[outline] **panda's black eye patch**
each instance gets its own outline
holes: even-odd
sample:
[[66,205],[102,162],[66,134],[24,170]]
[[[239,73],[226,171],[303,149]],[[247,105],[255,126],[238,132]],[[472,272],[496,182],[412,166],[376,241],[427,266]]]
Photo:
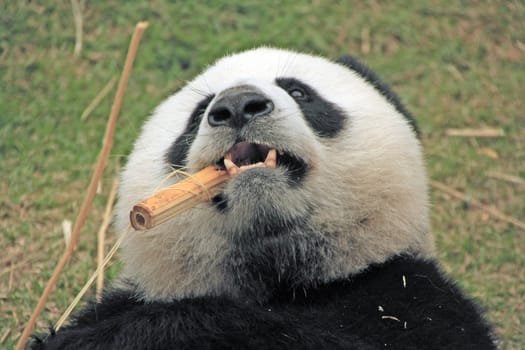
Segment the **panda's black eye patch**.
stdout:
[[320,96],[312,87],[294,78],[283,78],[276,78],[276,84],[284,90],[293,98],[300,108],[307,122],[318,135],[322,137],[335,137],[344,126],[346,119],[345,113],[336,105]]
[[192,115],[194,115],[198,118],[202,118],[208,106],[210,101],[209,102],[207,98],[205,101],[198,104]]
[[214,97],[214,95],[209,95],[202,99],[196,106],[190,116],[184,132],[180,135],[170,147],[166,156],[166,160],[171,167],[178,168],[183,168],[186,164],[186,160],[189,149],[195,138],[202,118],[207,107]]

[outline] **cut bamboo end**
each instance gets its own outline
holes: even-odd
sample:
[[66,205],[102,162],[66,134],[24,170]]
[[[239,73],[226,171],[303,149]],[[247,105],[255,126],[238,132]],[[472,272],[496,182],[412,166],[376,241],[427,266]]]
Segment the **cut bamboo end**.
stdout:
[[158,192],[147,199],[135,205],[130,212],[130,220],[132,227],[136,230],[144,230],[152,228],[168,220],[178,214],[195,206],[200,203],[211,200],[218,192],[224,182],[230,177],[226,171],[217,169],[214,165],[208,167],[164,190]]

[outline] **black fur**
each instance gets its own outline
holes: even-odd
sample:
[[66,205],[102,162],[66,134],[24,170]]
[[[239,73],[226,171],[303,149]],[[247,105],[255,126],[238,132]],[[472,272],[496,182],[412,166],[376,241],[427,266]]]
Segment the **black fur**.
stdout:
[[212,198],[212,203],[215,208],[220,212],[223,213],[227,212],[228,206],[228,201],[227,196],[223,193],[222,192]]
[[[335,137],[344,126],[346,120],[345,113],[335,105],[324,99],[311,87],[297,79],[284,77],[276,79],[276,84],[289,93],[295,99],[308,123],[321,137]],[[299,95],[296,95],[292,92],[299,92]]]
[[415,119],[411,113],[405,108],[397,94],[392,91],[389,85],[384,82],[371,70],[365,65],[352,56],[346,55],[339,58],[336,62],[356,72],[377,89],[396,109],[400,113],[405,117],[419,138],[419,130]]
[[291,154],[284,152],[283,154],[279,154],[277,158],[277,166],[283,166],[287,168],[288,182],[291,187],[299,186],[308,173],[308,166],[303,159],[301,159]]
[[490,336],[491,330],[474,303],[463,296],[462,292],[441,273],[435,262],[420,260],[402,255],[382,265],[372,266],[361,275],[312,288],[291,289],[284,284],[262,305],[219,297],[203,297],[165,303],[161,302],[145,303],[136,299],[131,292],[115,291],[106,295],[101,303],[90,305],[68,326],[38,342],[32,344],[31,349],[291,349],[474,349],[479,350],[496,348]]
[[214,97],[214,94],[206,97],[198,103],[191,115],[184,131],[176,140],[170,148],[166,156],[167,163],[176,168],[183,168],[186,164],[186,160],[189,149],[195,138],[205,110],[208,105]]

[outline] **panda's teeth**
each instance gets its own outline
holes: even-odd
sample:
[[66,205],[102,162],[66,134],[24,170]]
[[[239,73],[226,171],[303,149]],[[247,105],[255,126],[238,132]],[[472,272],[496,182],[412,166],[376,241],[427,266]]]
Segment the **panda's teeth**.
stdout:
[[233,177],[240,173],[250,169],[259,168],[276,168],[277,162],[277,152],[275,149],[271,149],[268,153],[264,162],[257,162],[257,163],[239,166],[235,164],[232,160],[232,154],[229,152],[225,155],[223,160],[224,166],[230,176]]
[[241,166],[240,169],[241,172],[251,169],[256,168],[266,167],[264,163],[260,162],[257,163],[248,165]]
[[269,168],[276,168],[277,158],[277,154],[276,149],[271,149],[268,153],[264,162],[264,165]]
[[224,165],[229,175],[233,177],[239,174],[241,170],[236,164],[232,162],[229,158],[225,157],[224,160]]

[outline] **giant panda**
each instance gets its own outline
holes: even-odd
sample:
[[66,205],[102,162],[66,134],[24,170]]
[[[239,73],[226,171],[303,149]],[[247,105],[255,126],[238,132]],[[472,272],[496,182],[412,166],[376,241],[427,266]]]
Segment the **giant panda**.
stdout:
[[203,203],[146,232],[129,232],[121,249],[123,275],[98,303],[91,303],[64,328],[32,343],[36,349],[495,349],[493,331],[480,310],[442,271],[437,260],[430,225],[425,167],[415,121],[388,86],[357,60],[346,56],[335,62],[317,56],[263,47],[223,57],[160,105],[146,122],[123,171],[115,224],[120,233],[128,226],[130,208],[159,189],[181,180],[185,175],[167,176],[178,168],[191,173],[212,165],[228,170],[231,177],[211,202]]

